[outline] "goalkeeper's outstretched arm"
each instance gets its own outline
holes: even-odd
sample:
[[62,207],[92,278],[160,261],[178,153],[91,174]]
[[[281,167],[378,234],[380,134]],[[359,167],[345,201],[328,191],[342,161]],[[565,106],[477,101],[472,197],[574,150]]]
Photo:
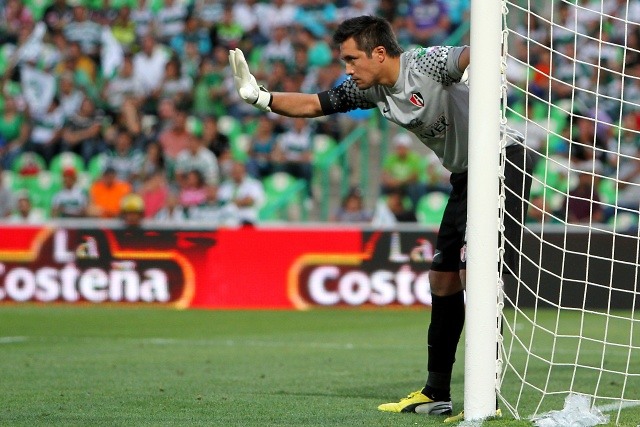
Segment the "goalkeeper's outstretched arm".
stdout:
[[276,92],[272,94],[272,101],[271,108],[273,112],[283,115],[293,117],[308,117],[306,118],[316,117],[324,115],[321,106],[319,98],[317,94]]
[[246,102],[263,111],[270,112],[272,111],[279,114],[292,117],[317,117],[323,114],[318,94],[290,93],[279,92],[277,93],[272,93],[257,84],[255,77],[250,72],[246,60],[242,51],[237,49],[229,51],[229,61],[233,73],[235,86],[240,97]]

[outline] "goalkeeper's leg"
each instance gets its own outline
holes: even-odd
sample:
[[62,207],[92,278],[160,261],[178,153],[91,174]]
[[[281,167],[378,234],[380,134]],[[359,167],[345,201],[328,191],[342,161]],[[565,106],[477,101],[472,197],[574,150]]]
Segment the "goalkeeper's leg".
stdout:
[[431,321],[428,332],[428,375],[425,387],[398,402],[380,405],[379,410],[394,412],[416,412],[432,414],[450,414],[452,409],[450,394],[451,375],[457,347],[464,323],[464,295],[463,291],[465,264],[464,242],[466,227],[466,217],[467,173],[458,173],[451,176],[452,189],[439,231],[434,258],[429,277],[431,285],[432,299]]

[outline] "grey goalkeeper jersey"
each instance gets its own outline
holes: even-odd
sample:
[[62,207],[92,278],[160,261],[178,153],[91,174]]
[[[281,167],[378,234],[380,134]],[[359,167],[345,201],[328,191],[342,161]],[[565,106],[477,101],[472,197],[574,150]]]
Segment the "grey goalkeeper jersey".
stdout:
[[391,87],[379,85],[363,90],[359,89],[350,78],[331,90],[318,94],[324,114],[349,111],[358,108],[365,109],[378,108],[384,117],[413,133],[438,156],[445,168],[452,172],[463,172],[467,170],[468,160],[469,93],[468,86],[460,81],[464,71],[458,68],[458,60],[465,47],[436,46],[428,48],[418,48],[402,53],[400,57],[400,69],[398,81]]

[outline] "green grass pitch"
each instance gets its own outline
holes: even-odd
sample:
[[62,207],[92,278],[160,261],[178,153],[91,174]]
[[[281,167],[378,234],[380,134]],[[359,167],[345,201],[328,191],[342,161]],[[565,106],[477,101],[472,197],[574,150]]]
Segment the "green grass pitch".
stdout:
[[[422,415],[381,413],[376,410],[378,404],[397,399],[422,386],[426,369],[426,327],[430,311],[413,309],[318,309],[305,312],[285,311],[179,311],[149,308],[83,307],[23,305],[0,306],[0,425],[15,426],[62,425],[93,426],[190,425],[225,426],[441,426],[443,417],[428,418]],[[461,343],[453,380],[454,412],[462,410],[464,348]],[[640,421],[640,409],[630,408],[623,411],[621,425],[635,427]],[[531,423],[506,418],[484,423],[491,426],[527,426]]]

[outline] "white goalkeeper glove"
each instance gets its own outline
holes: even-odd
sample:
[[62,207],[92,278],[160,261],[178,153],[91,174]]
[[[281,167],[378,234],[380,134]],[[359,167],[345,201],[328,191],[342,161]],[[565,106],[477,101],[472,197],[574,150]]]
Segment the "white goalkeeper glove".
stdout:
[[245,58],[243,52],[237,48],[229,51],[229,60],[233,74],[235,86],[240,97],[246,102],[253,105],[259,109],[266,112],[271,112],[270,104],[272,99],[272,95],[266,88],[258,85],[255,78],[250,72]]

